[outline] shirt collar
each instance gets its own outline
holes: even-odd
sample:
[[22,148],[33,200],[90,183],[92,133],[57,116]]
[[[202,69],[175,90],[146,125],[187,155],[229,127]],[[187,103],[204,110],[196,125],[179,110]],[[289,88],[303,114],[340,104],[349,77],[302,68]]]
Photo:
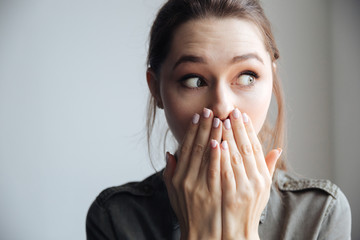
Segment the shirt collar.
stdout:
[[267,210],[269,202],[268,203],[264,209],[260,217],[260,222],[262,225],[265,221],[267,214]]

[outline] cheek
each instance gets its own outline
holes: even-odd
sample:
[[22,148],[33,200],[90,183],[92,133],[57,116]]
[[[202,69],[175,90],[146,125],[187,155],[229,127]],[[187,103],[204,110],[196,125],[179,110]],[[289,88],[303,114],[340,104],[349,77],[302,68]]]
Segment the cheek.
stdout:
[[175,92],[168,91],[162,94],[163,98],[164,111],[167,122],[171,131],[178,143],[181,143],[183,139],[188,127],[191,122],[192,118],[195,113],[200,113],[201,108],[200,104],[190,104],[193,102],[186,101],[180,96]]
[[268,104],[264,104],[262,105],[258,105],[258,107],[253,110],[249,115],[251,117],[253,124],[255,130],[257,134],[259,133],[265,121],[267,114],[268,108]]
[[265,92],[265,93],[254,96],[243,109],[243,111],[247,113],[250,117],[252,121],[255,130],[257,134],[259,133],[266,119],[271,99],[271,92]]

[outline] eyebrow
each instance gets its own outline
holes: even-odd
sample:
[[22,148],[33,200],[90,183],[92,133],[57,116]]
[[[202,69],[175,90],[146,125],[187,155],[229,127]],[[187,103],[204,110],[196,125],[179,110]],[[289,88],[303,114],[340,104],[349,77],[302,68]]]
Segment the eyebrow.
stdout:
[[[197,63],[206,63],[205,59],[201,57],[192,55],[183,55],[185,56],[181,56],[178,61],[177,60],[173,67],[173,71],[178,65],[188,62]],[[264,64],[264,62],[260,56],[258,54],[254,53],[247,53],[249,54],[239,55],[241,56],[236,56],[231,60],[231,64],[232,64],[244,61],[251,59],[255,59],[263,64]]]

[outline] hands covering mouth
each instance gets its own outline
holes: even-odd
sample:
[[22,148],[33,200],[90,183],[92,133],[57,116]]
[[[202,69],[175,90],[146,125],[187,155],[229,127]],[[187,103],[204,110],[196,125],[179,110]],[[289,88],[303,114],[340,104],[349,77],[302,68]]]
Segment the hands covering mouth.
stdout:
[[258,239],[258,226],[261,214],[269,199],[272,179],[276,163],[281,153],[281,149],[273,149],[265,157],[262,150],[262,146],[253,127],[251,120],[247,114],[235,109],[228,118],[222,121],[214,116],[212,111],[205,108],[202,115],[195,114],[177,154],[178,160],[171,154],[167,152],[167,165],[164,172],[164,179],[172,206],[179,220],[183,239],[195,238],[202,239]]

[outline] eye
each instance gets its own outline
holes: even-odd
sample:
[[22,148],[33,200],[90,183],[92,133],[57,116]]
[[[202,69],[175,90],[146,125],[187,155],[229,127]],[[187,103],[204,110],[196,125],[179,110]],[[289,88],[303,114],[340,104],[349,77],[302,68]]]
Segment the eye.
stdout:
[[238,77],[237,82],[237,84],[245,86],[250,86],[254,84],[256,80],[257,77],[255,73],[243,73]]
[[185,87],[192,88],[198,88],[206,85],[206,84],[200,77],[196,76],[187,76],[182,79],[182,83]]

